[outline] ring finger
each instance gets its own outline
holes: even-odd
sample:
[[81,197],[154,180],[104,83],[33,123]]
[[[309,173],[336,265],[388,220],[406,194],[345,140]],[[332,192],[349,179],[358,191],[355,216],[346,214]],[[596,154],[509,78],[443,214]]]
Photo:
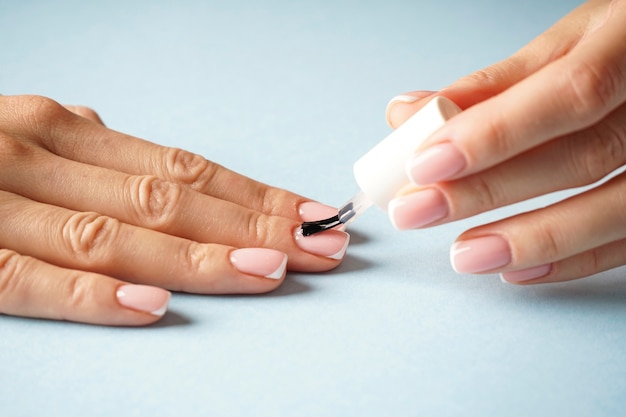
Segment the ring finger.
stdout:
[[257,293],[271,291],[281,283],[285,274],[286,254],[271,249],[255,248],[235,250],[231,247],[215,244],[203,244],[126,224],[109,217],[90,212],[79,212],[32,201],[8,192],[0,191],[0,216],[3,220],[0,226],[0,247],[14,250],[20,254],[33,257],[61,267],[94,272],[122,278],[132,283],[153,285],[173,290],[200,293]]

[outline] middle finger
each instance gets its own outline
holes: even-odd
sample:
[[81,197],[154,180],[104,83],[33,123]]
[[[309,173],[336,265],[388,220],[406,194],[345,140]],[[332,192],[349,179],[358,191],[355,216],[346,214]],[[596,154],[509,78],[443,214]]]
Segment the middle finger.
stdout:
[[626,127],[623,122],[626,118],[626,105],[623,105],[598,124],[586,130],[556,139],[487,170],[464,178],[427,187],[408,186],[402,191],[402,195],[391,203],[389,213],[395,226],[399,229],[408,229],[435,225],[460,219],[545,194],[570,188],[592,184],[626,163]]

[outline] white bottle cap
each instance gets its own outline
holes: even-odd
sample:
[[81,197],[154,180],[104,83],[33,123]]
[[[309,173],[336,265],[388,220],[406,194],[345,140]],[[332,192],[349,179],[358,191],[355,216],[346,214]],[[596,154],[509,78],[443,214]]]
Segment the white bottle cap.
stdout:
[[386,211],[388,202],[393,199],[399,190],[410,182],[407,176],[405,168],[407,161],[414,153],[420,144],[442,126],[448,119],[461,112],[460,108],[450,100],[438,95],[392,133],[375,146],[355,163],[353,168],[355,178],[360,188],[368,198],[381,208]]

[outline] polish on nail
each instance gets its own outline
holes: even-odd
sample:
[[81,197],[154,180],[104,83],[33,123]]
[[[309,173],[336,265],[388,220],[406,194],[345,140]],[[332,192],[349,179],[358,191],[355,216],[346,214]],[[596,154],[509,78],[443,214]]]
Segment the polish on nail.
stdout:
[[306,252],[316,255],[324,256],[330,259],[338,260],[343,258],[346,252],[349,242],[349,234],[345,232],[337,230],[328,230],[318,234],[307,236],[303,236],[301,228],[298,228],[294,234],[295,244],[301,249]]
[[388,207],[388,211],[390,219],[394,227],[398,230],[405,230],[417,228],[430,224],[445,217],[448,213],[448,206],[444,197],[440,191],[434,188],[429,188],[410,194],[396,198],[390,201]]
[[406,167],[406,173],[413,183],[420,185],[426,185],[446,180],[460,172],[465,168],[466,164],[464,156],[455,146],[450,143],[441,143],[426,149],[407,161]]
[[451,264],[456,272],[461,273],[480,273],[485,272],[506,266],[511,262],[511,254],[509,244],[501,237],[496,235],[492,235],[456,242],[452,247],[450,253]]
[[234,250],[230,254],[230,260],[232,265],[240,272],[261,277],[273,279],[281,279],[284,275],[286,271],[286,267],[288,258],[286,254],[277,250],[265,248],[243,248]]
[[161,288],[143,285],[136,285],[128,284],[117,287],[116,297],[120,305],[137,311],[146,312],[159,317],[164,315],[168,306],[171,294],[167,291]]

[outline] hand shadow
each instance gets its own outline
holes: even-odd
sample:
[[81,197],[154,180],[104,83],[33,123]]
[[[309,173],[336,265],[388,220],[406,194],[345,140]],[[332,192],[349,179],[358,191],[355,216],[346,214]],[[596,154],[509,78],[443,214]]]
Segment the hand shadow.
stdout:
[[563,304],[570,304],[582,307],[610,307],[622,312],[626,312],[626,268],[622,267],[607,271],[593,276],[578,280],[552,284],[540,285],[533,288],[536,297],[540,297],[548,299],[552,302]]

